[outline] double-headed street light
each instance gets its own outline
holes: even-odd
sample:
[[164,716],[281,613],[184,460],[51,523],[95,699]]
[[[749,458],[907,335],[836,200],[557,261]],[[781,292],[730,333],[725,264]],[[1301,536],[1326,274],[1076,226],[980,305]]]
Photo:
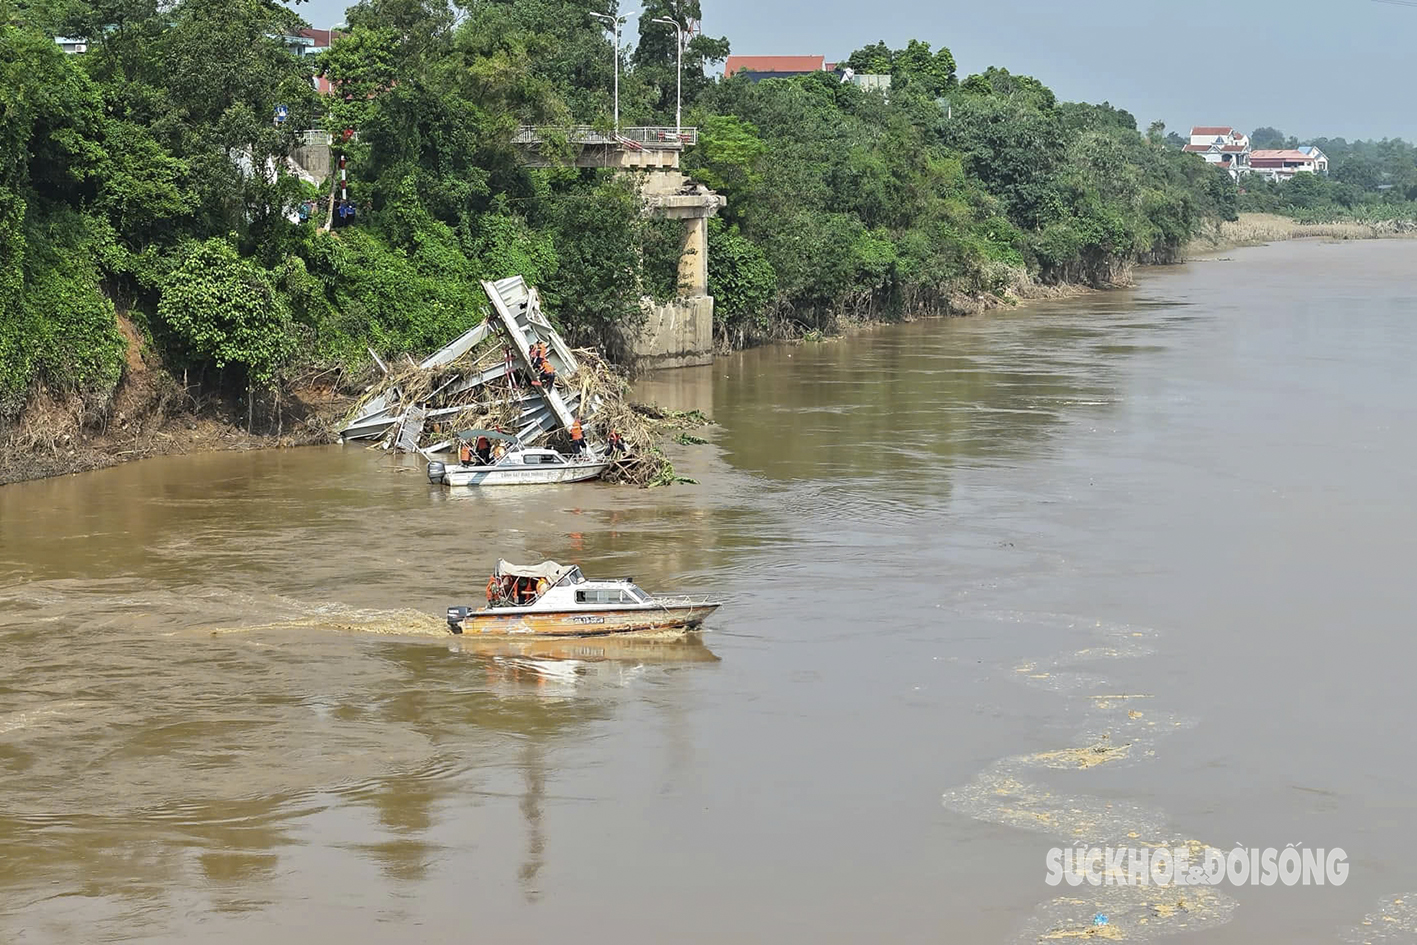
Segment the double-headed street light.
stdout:
[[684,28],[676,21],[668,17],[656,17],[651,22],[667,25],[675,29],[676,41],[676,134],[682,137],[682,55],[684,47]]
[[598,13],[591,11],[590,16],[604,22],[614,35],[614,131],[618,137],[620,129],[618,91],[618,80],[620,64],[620,45],[621,29],[630,14],[617,17],[607,14]]

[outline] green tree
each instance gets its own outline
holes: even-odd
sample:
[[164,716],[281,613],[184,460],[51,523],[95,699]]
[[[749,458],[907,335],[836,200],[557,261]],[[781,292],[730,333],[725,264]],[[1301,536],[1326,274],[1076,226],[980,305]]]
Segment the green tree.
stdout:
[[895,53],[892,64],[892,91],[913,92],[932,98],[942,95],[956,85],[956,64],[950,50],[944,47],[932,54],[929,43],[913,39],[908,42],[906,48]]
[[595,345],[618,352],[627,333],[636,330],[645,318],[640,303],[644,287],[642,261],[643,219],[638,196],[630,182],[612,177],[600,182],[593,189],[568,193],[557,202],[555,234],[559,265],[548,285],[548,300],[558,307],[560,321],[574,343]]
[[741,235],[736,228],[715,219],[709,224],[709,292],[715,299],[714,315],[721,334],[726,338],[736,337],[740,344],[750,339],[766,337],[771,332],[771,315],[777,292],[776,274],[762,249]]
[[684,165],[687,172],[697,180],[728,197],[730,213],[734,213],[739,203],[750,198],[751,191],[763,178],[758,166],[769,151],[755,126],[733,115],[721,115],[702,112],[697,115],[699,138],[697,145],[684,155]]
[[855,50],[844,64],[859,74],[891,74],[895,54],[883,40]]
[[[676,45],[678,38],[674,28],[654,20],[661,18],[670,19],[685,29],[696,26],[701,18],[700,0],[646,0],[638,21],[639,36],[632,59],[636,74],[649,87],[654,116],[663,123],[672,123],[676,105]],[[685,110],[696,103],[713,82],[705,73],[706,65],[723,61],[729,55],[730,45],[728,39],[696,33],[687,39],[682,55],[682,103]]]
[[241,256],[231,243],[218,237],[190,246],[167,280],[157,310],[159,319],[191,363],[212,365],[222,373],[234,367],[243,386],[273,388],[294,349],[290,308],[285,297],[275,289],[270,273]]

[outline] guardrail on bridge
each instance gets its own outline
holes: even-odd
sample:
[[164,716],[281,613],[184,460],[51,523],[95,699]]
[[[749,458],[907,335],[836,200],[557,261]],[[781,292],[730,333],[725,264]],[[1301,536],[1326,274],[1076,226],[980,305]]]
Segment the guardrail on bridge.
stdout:
[[593,127],[581,125],[564,128],[540,128],[533,126],[522,126],[512,140],[516,145],[534,145],[542,143],[545,137],[552,134],[565,136],[571,144],[581,145],[615,146],[632,150],[678,150],[698,143],[697,128],[680,128],[657,126],[646,126],[622,128],[618,134]]

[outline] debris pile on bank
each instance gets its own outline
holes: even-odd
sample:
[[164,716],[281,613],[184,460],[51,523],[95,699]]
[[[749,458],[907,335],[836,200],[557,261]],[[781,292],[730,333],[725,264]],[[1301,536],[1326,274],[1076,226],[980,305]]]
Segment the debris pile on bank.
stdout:
[[[458,431],[471,429],[500,430],[527,447],[544,440],[554,448],[568,448],[572,423],[580,420],[589,447],[596,456],[606,456],[610,431],[618,431],[629,449],[604,476],[607,480],[657,486],[681,480],[657,444],[668,430],[708,422],[701,415],[668,413],[628,401],[628,381],[591,349],[569,349],[542,312],[538,293],[519,276],[482,284],[491,302],[491,314],[481,323],[423,361],[388,365],[371,352],[384,375],[361,399],[340,431],[342,441],[369,440],[386,449],[433,454],[452,449]],[[554,369],[554,383],[543,387],[533,366],[532,348],[540,343]]]

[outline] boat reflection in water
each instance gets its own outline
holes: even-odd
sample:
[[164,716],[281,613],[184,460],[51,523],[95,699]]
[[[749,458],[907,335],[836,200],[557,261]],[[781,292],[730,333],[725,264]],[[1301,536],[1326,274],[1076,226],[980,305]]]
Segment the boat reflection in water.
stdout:
[[523,694],[529,686],[539,694],[551,697],[570,694],[583,684],[620,685],[641,673],[646,666],[682,663],[716,663],[720,659],[704,643],[699,633],[662,638],[647,636],[611,636],[588,638],[497,638],[462,636],[449,641],[449,650],[482,658],[487,664],[489,690],[510,694]]
[[[485,692],[501,707],[504,718],[515,717],[521,721],[514,728],[522,733],[524,743],[512,767],[520,771],[522,783],[517,805],[526,826],[526,852],[517,869],[518,884],[527,903],[542,899],[541,875],[549,845],[544,816],[548,797],[548,781],[554,778],[555,766],[548,760],[559,740],[572,736],[583,725],[603,716],[620,696],[616,691],[634,686],[652,667],[693,663],[717,663],[721,659],[704,644],[699,632],[658,639],[646,636],[618,636],[587,638],[529,638],[517,639],[462,636],[450,639],[448,649],[474,658],[485,665]],[[680,758],[688,753],[682,742],[687,726],[680,709],[669,707],[671,739],[678,745],[673,755]]]

